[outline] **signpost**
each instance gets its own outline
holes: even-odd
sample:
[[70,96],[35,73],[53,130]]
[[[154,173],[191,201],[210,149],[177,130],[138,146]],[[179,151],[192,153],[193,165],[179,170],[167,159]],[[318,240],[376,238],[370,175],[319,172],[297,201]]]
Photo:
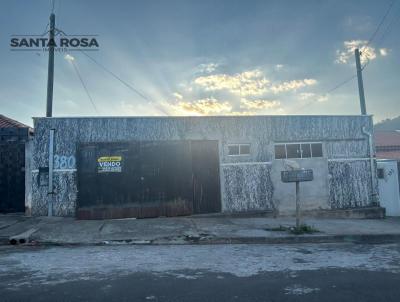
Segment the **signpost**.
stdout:
[[281,171],[281,178],[282,182],[286,183],[295,182],[296,184],[296,228],[298,229],[300,226],[300,202],[299,198],[300,190],[299,183],[305,181],[312,181],[313,179],[313,170],[309,169],[295,169],[297,170]]

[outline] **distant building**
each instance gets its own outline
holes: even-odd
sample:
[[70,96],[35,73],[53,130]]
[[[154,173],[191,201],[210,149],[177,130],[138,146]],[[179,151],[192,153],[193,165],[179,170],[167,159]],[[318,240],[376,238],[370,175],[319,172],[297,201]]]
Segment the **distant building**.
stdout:
[[400,130],[390,131],[376,130],[374,135],[376,152],[376,157],[379,159],[393,159],[400,160]]
[[96,117],[34,118],[35,135],[32,147],[32,169],[29,174],[31,179],[30,193],[32,198],[27,205],[34,215],[46,215],[50,212],[57,216],[75,216],[79,218],[108,218],[172,216],[220,212],[227,213],[261,211],[269,211],[281,214],[293,213],[295,209],[295,186],[291,183],[281,183],[281,173],[291,161],[303,168],[314,169],[314,181],[301,183],[301,201],[303,210],[313,211],[371,207],[377,205],[377,183],[372,133],[373,129],[372,116],[235,116],[193,117]]
[[24,124],[0,114],[0,212],[6,213],[13,212],[25,212],[25,150],[26,144],[33,135],[33,129]]

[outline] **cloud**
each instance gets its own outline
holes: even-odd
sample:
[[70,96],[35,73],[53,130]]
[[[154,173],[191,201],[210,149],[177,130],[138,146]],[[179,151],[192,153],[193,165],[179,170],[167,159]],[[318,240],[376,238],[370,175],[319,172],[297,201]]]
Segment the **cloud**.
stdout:
[[183,97],[180,93],[176,92],[172,94],[174,95],[173,96],[177,99],[182,100],[183,98]]
[[380,55],[383,56],[387,56],[389,51],[388,49],[384,48],[380,48],[379,51]]
[[[364,64],[377,58],[377,52],[375,48],[369,45],[367,45],[368,41],[364,40],[351,40],[349,41],[344,41],[343,45],[343,49],[336,51],[336,56],[335,63],[342,64],[346,64],[353,61],[354,55],[354,49],[359,48],[361,53],[360,60],[362,64]],[[386,48],[380,48],[379,51],[380,56],[385,56],[389,53]]]
[[328,100],[328,95],[320,95],[315,93],[309,92],[299,93],[299,99],[302,100],[316,100],[318,102],[324,102]]
[[242,108],[251,109],[258,109],[256,110],[267,109],[276,108],[280,106],[280,102],[275,100],[262,100],[264,99],[252,100],[243,99],[242,98],[240,107]]
[[328,101],[328,95],[321,95],[317,97],[317,101],[320,102],[324,102]]
[[294,90],[308,86],[311,86],[317,84],[317,80],[313,79],[305,79],[301,80],[295,80],[284,82],[280,84],[277,84],[271,85],[270,89],[273,93],[277,94],[283,92]]
[[67,54],[63,57],[68,61],[74,61],[75,59],[72,55],[68,54]]
[[244,97],[248,96],[257,97],[264,95],[268,92],[271,92],[275,94],[290,91],[317,84],[316,79],[310,79],[294,80],[280,83],[270,84],[270,82],[259,69],[246,71],[232,75],[226,74],[217,74],[205,76],[201,76],[194,79],[193,83],[206,91],[219,91],[224,90],[234,94],[239,95]]
[[213,115],[224,114],[228,113],[233,109],[229,102],[221,102],[214,98],[206,98],[190,102],[180,101],[176,104],[167,104],[174,112],[174,114],[183,115]]
[[261,95],[267,91],[267,85],[269,84],[269,80],[266,79],[260,70],[257,69],[231,75],[225,74],[218,74],[198,77],[194,80],[194,84],[203,88],[207,91],[212,91],[225,90],[237,95],[250,96],[257,96]]
[[[233,115],[237,114],[244,115],[259,114],[265,112],[269,114],[284,114],[284,110],[279,99],[275,95],[282,94],[291,93],[303,88],[313,86],[318,83],[316,79],[310,78],[298,79],[279,82],[272,82],[266,76],[264,72],[257,68],[232,74],[222,73],[202,75],[195,76],[192,81],[179,84],[179,89],[173,93],[174,100],[164,102],[164,106],[174,114],[179,115]],[[320,101],[325,100],[320,96],[309,93],[309,97],[313,96]],[[307,97],[305,93],[302,97],[303,99]],[[297,94],[286,96],[293,97]]]
[[205,64],[201,64],[197,66],[197,71],[201,73],[211,73],[215,71],[219,66],[219,64],[215,63],[207,63]]
[[300,100],[307,100],[311,98],[315,97],[315,93],[305,92],[304,93],[300,93],[299,96]]
[[284,65],[282,64],[276,64],[275,66],[275,70],[278,71],[284,68]]

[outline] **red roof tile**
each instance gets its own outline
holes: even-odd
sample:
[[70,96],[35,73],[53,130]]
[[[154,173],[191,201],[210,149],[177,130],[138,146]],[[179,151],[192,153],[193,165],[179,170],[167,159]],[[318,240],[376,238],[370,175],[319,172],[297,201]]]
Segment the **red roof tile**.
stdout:
[[0,114],[0,128],[30,128],[29,126],[12,119]]
[[400,131],[375,131],[374,137],[375,141],[375,146],[400,146]]

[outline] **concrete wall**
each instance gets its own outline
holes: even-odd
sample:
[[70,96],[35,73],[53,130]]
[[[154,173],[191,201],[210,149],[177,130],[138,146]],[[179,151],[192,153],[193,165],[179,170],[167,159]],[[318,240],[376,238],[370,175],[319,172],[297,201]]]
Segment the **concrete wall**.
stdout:
[[[300,190],[301,208],[305,210],[314,209],[329,209],[330,207],[329,199],[328,180],[329,177],[327,159],[325,158],[308,158],[306,159],[299,159],[293,160],[298,163],[301,168],[313,170],[314,180],[309,182],[304,182],[300,183]],[[281,171],[285,170],[284,160],[274,160],[272,167],[272,180],[275,185],[274,196],[274,202],[280,214],[289,214],[295,211],[295,183],[281,183]]]
[[[344,208],[371,204],[372,187],[370,179],[368,139],[360,132],[363,126],[372,133],[372,118],[368,116],[250,116],[248,117],[144,117],[64,118],[34,118],[35,132],[32,168],[32,215],[47,215],[47,186],[40,187],[37,180],[39,167],[48,167],[49,129],[55,129],[55,153],[57,163],[55,169],[56,201],[54,207],[55,215],[74,216],[77,195],[76,172],[76,154],[77,144],[81,142],[108,142],[138,140],[187,140],[206,139],[219,141],[220,171],[222,202],[222,211],[233,212],[248,210],[276,210],[289,211],[293,209],[289,201],[293,196],[291,187],[281,183],[278,174],[281,160],[274,161],[274,143],[281,142],[318,141],[323,143],[324,159],[300,160],[300,166],[313,168],[319,176],[317,180],[304,185],[303,194],[309,208]],[[228,156],[228,143],[251,143],[251,154],[247,156]]]

